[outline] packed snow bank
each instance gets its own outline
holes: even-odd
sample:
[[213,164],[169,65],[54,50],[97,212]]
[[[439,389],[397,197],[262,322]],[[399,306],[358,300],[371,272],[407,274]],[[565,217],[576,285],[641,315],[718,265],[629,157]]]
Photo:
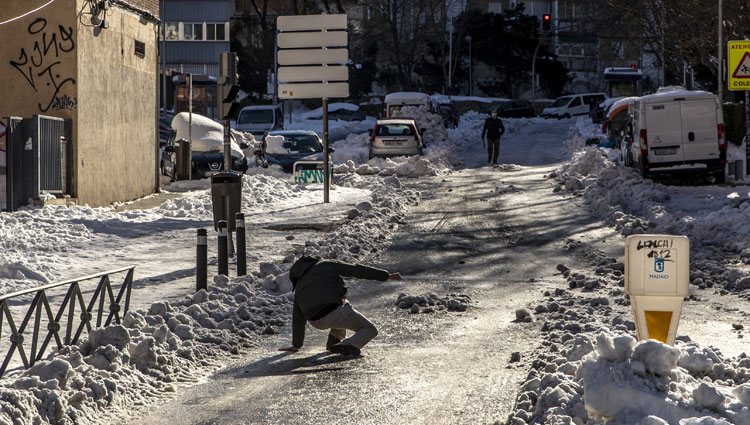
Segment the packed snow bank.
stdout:
[[661,233],[683,235],[690,237],[693,257],[691,279],[694,284],[712,287],[714,283],[739,292],[750,288],[750,280],[743,279],[743,273],[726,268],[714,261],[714,249],[720,249],[724,258],[730,252],[750,262],[750,224],[746,219],[750,206],[750,186],[668,186],[644,179],[633,169],[619,166],[611,158],[611,150],[590,147],[582,149],[580,142],[586,135],[586,127],[577,125],[568,143],[578,149],[569,162],[551,176],[557,178],[559,185],[557,189],[580,194],[594,212],[625,235],[648,233]]
[[596,252],[582,252],[581,242],[568,240],[564,248],[586,255],[591,263],[596,266],[596,276],[575,272],[562,264],[557,267],[569,284],[570,290],[557,289],[545,292],[545,299],[534,307],[535,320],[542,322],[542,343],[529,362],[531,369],[517,398],[514,412],[506,423],[515,425],[536,424],[601,424],[620,425],[643,424],[750,424],[750,408],[747,397],[750,380],[750,359],[745,353],[731,359],[715,348],[702,347],[685,336],[679,336],[676,348],[652,340],[637,342],[633,336],[635,325],[631,319],[629,299],[623,290],[623,264]]
[[[345,110],[355,112],[359,110],[359,106],[354,104],[348,103],[339,102],[337,103],[330,103],[328,106],[328,111],[331,112],[342,110]],[[300,114],[300,118],[305,120],[314,119],[321,119],[323,116],[323,108],[322,107]]]
[[[180,383],[196,381],[227,362],[228,358],[254,346],[261,335],[277,333],[281,327],[289,326],[293,296],[287,270],[297,257],[289,254],[282,264],[261,263],[259,269],[250,276],[233,279],[217,275],[208,291],[199,291],[185,301],[176,303],[156,302],[146,310],[131,311],[124,318],[122,324],[92,331],[81,343],[52,354],[18,376],[5,379],[0,385],[0,423],[28,424],[107,423],[114,417],[127,415],[131,406],[148,403],[166,392],[174,392]],[[402,220],[408,206],[416,202],[418,193],[403,188],[396,176],[365,178],[354,174],[341,177],[339,184],[346,188],[367,188],[373,191],[371,201],[361,203],[348,214],[350,220],[319,240],[306,240],[295,254],[315,255],[354,262],[384,248],[392,231]]]

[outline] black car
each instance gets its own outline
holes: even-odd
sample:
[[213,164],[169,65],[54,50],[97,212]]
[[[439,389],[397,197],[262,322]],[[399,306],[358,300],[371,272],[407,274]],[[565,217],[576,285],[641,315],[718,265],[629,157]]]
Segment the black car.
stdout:
[[437,105],[436,111],[443,119],[444,124],[446,128],[456,128],[458,125],[458,115],[452,105],[448,103],[442,103]]
[[[323,161],[323,146],[322,141],[318,135],[314,132],[309,130],[280,130],[270,132],[264,139],[259,150],[255,152],[256,160],[256,164],[265,167],[272,165],[278,165],[286,172],[292,172],[296,162],[301,161]],[[317,164],[305,164],[301,168],[317,168]],[[329,152],[331,153],[335,150],[329,147]]]
[[506,118],[528,118],[535,117],[536,113],[530,101],[516,100],[502,102],[497,108],[496,111],[499,117]]
[[[217,172],[224,170],[224,151],[218,151],[202,152],[193,150],[191,158],[191,175],[194,179],[208,177]],[[174,181],[176,176],[177,156],[178,146],[182,141],[174,141],[176,133],[173,131],[168,141],[161,151],[160,169],[163,175],[168,176]],[[248,168],[247,158],[243,155],[242,157],[232,156],[232,170],[244,173]],[[239,144],[241,149],[247,149],[248,145],[243,142]]]

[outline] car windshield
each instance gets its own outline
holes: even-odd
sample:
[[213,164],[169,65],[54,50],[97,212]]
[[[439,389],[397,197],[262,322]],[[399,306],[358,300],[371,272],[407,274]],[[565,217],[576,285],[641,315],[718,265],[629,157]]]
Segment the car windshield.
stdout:
[[550,107],[554,108],[556,107],[560,107],[568,105],[568,104],[572,98],[573,97],[561,97],[556,100]]
[[284,134],[283,137],[282,147],[289,153],[317,153],[323,151],[323,147],[318,137],[306,134],[294,135]]
[[382,136],[394,136],[413,135],[413,131],[411,126],[407,124],[386,124],[379,126],[377,135]]
[[403,107],[411,107],[420,108],[424,109],[425,108],[423,104],[404,104],[402,105],[391,105],[389,108],[389,115],[392,116],[394,112],[400,111]]
[[237,121],[238,124],[261,124],[274,123],[274,115],[273,110],[269,109],[261,109],[257,110],[245,110],[241,111]]

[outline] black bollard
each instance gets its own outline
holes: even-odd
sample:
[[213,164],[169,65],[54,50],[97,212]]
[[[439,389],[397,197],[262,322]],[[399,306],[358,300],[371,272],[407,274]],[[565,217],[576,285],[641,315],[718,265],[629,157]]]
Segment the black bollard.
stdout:
[[219,233],[218,240],[218,274],[221,275],[228,276],[228,236],[227,221],[222,220],[218,222],[218,229]]
[[197,244],[196,267],[196,292],[202,289],[207,290],[207,257],[208,253],[207,240],[207,229],[198,229],[197,234]]
[[236,227],[237,249],[237,276],[245,276],[247,273],[246,239],[245,217],[243,213],[236,213]]

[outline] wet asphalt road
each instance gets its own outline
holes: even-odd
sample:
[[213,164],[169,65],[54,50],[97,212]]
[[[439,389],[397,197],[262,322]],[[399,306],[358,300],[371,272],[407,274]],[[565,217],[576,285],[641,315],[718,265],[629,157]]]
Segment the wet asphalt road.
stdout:
[[[483,424],[503,420],[510,413],[519,386],[530,367],[525,362],[539,345],[540,323],[514,323],[516,309],[533,305],[545,289],[561,284],[554,267],[559,263],[574,264],[561,247],[565,239],[572,237],[606,250],[606,240],[619,237],[584,210],[553,192],[554,183],[543,176],[554,169],[570,122],[551,122],[521,129],[502,142],[509,148],[503,162],[534,165],[512,173],[482,165],[483,151],[466,152],[467,168],[450,175],[407,182],[423,192],[422,202],[410,212],[388,251],[367,261],[401,273],[407,278],[400,282],[351,282],[349,300],[378,326],[381,334],[363,350],[364,358],[342,361],[323,352],[326,334],[308,327],[306,346],[297,354],[277,353],[277,347],[289,345],[289,333],[263,340],[263,347],[238,362],[221,370],[202,383],[178,391],[173,398],[145,408],[122,422],[136,424],[327,424],[338,423],[385,424],[418,423],[441,424]],[[401,292],[414,295],[432,292],[437,294],[466,293],[475,301],[465,313],[409,314],[393,305]],[[512,351],[522,354],[521,363],[509,363]]]

